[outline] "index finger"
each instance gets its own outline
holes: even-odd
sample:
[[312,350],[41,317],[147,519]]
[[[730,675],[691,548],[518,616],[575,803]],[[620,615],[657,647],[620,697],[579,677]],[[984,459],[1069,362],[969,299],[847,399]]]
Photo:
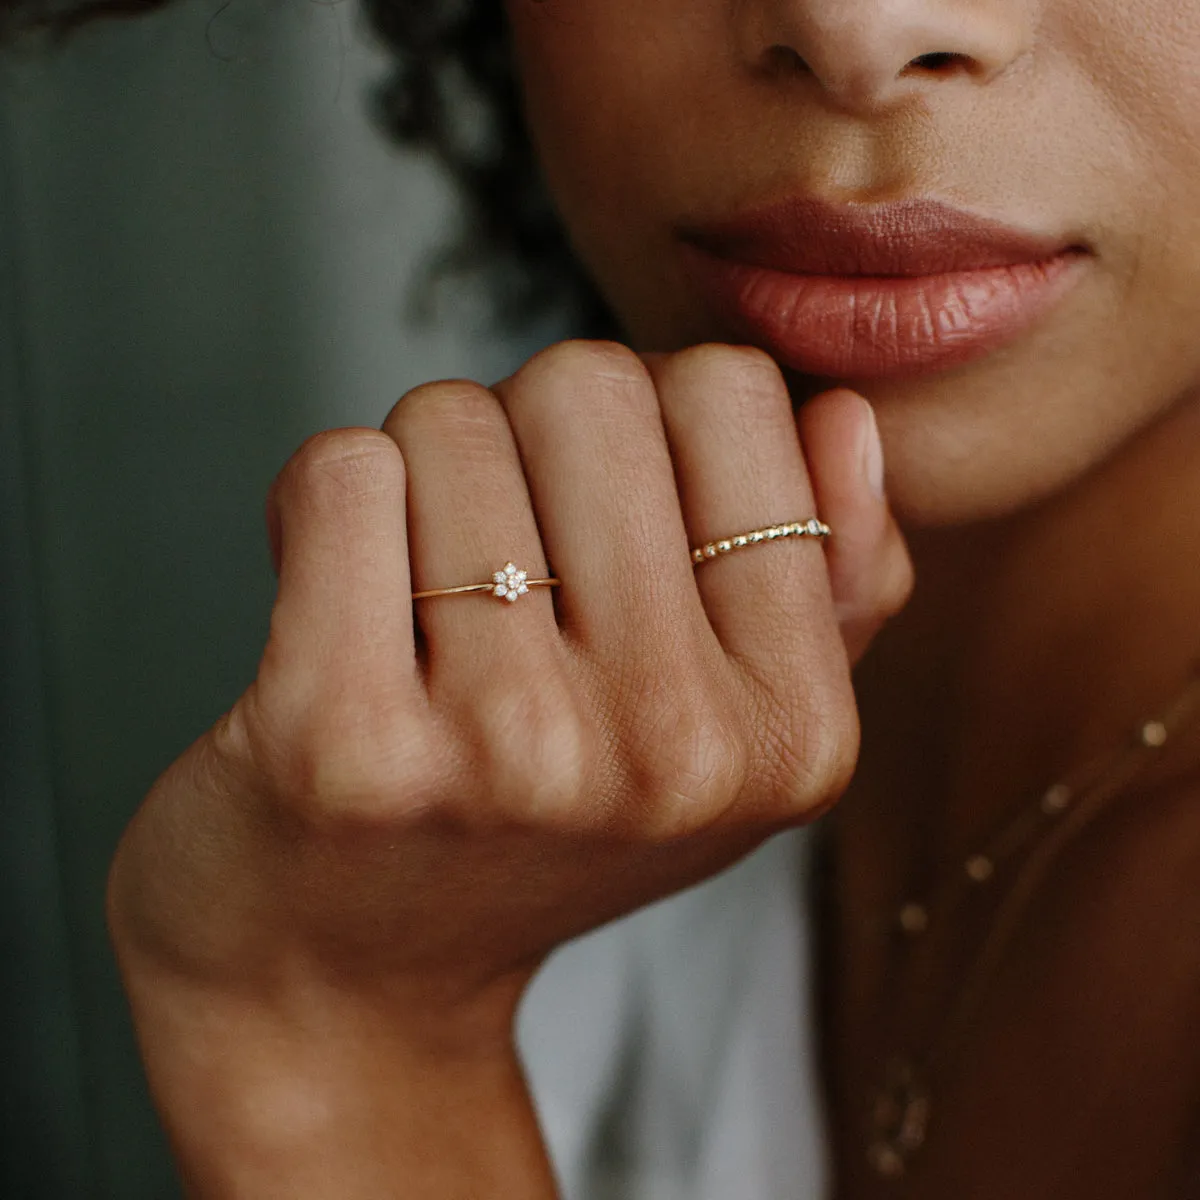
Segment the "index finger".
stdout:
[[406,473],[399,449],[386,434],[365,427],[327,431],[309,439],[286,464],[270,491],[278,545],[279,583],[264,666],[268,682],[287,677],[276,693],[293,704],[332,703],[356,696],[381,700],[391,696],[411,698],[420,684],[416,663],[405,514]]

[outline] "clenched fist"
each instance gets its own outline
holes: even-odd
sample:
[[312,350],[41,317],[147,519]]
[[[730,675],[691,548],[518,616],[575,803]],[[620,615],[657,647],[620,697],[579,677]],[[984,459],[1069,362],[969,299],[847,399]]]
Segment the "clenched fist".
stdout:
[[[514,1003],[538,964],[560,942],[722,869],[776,831],[812,819],[837,799],[852,774],[859,735],[849,667],[911,589],[909,559],[883,496],[881,451],[868,403],[845,390],[817,396],[797,415],[773,361],[756,351],[714,345],[644,359],[617,345],[574,342],[551,347],[492,390],[461,380],[427,385],[401,399],[380,431],[344,428],[308,440],[270,491],[267,518],[280,581],[268,642],[255,683],[156,783],[121,844],[110,882],[110,920],[153,1085],[192,1183],[202,1195],[386,1195],[392,1174],[357,1185],[329,1156],[274,1192],[280,1146],[304,1161],[341,1104],[370,1111],[356,1125],[447,1104],[458,1069],[470,1077],[479,1143],[512,1096],[510,1025]],[[532,1170],[493,1178],[516,1134],[478,1158],[428,1134],[399,1152],[398,1177],[425,1181],[408,1195],[537,1194]],[[513,605],[483,594],[411,600],[412,592],[480,582],[509,560],[562,587],[532,590]],[[689,546],[819,514],[833,537],[773,539],[693,567]],[[364,1146],[353,1157],[375,1170],[387,1155]],[[190,1112],[203,1096],[211,1118]]]

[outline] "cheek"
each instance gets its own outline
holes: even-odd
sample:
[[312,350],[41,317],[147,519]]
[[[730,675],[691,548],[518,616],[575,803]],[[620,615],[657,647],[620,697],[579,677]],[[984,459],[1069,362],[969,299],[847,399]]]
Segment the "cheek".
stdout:
[[1124,350],[1125,394],[1128,403],[1148,392],[1159,400],[1195,387],[1200,371],[1200,181],[1200,5],[1179,0],[1140,0],[1135,6],[1114,0],[1066,5],[1073,18],[1063,29],[1063,44],[1084,72],[1111,119],[1114,148],[1107,153],[1111,178],[1097,193],[1101,203],[1123,208],[1113,220],[1128,237],[1117,240],[1111,265],[1121,288],[1120,307],[1110,331]]
[[[645,271],[652,244],[663,235],[666,215],[677,215],[679,193],[711,191],[711,161],[722,152],[718,141],[705,141],[702,110],[697,101],[705,79],[714,77],[725,43],[720,31],[722,5],[708,0],[510,0],[509,8],[529,127],[547,181],[579,252],[602,283]],[[696,156],[695,146],[705,145],[704,155]]]
[[1137,247],[1129,280],[1187,280],[1189,295],[1200,258],[1200,63],[1200,5],[1180,0],[1140,0],[1136,5],[1117,0],[1064,1],[1050,36],[1074,70],[1073,84],[1081,92],[1088,92],[1112,143],[1104,153],[1110,175],[1107,186],[1098,189],[1099,208],[1120,203],[1128,210],[1130,245]]
[[639,93],[646,86],[645,39],[622,32],[637,27],[636,16],[628,0],[601,3],[591,0],[567,4],[566,0],[515,0],[510,6],[518,67],[523,87],[528,122],[546,172],[551,179],[576,188],[578,179],[601,179],[618,164],[619,151],[639,146],[643,109]]

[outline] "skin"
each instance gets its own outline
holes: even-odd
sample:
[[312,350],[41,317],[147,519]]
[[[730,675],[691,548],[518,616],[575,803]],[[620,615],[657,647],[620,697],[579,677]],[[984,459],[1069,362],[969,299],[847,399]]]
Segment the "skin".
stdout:
[[[958,863],[1026,797],[1117,742],[1124,730],[1174,692],[1197,648],[1197,407],[1200,240],[1192,194],[1200,177],[1200,17],[1189,5],[1074,2],[718,3],[578,0],[511,6],[531,126],[575,244],[640,346],[668,349],[724,335],[689,291],[673,230],[797,191],[860,203],[926,194],[1089,246],[1086,280],[1028,335],[982,362],[935,377],[859,384],[876,409],[888,460],[888,493],[909,537],[919,583],[914,604],[886,630],[855,679],[866,742],[854,785],[833,822],[837,914],[828,979],[829,1085],[842,1196],[876,1194],[863,1157],[863,1112],[884,1058],[947,1008],[988,916],[945,938],[921,969],[930,1011],[905,1012],[888,939],[876,932],[933,864]],[[1161,930],[1167,911],[1197,930],[1195,881],[1200,871],[1195,739],[1184,742],[1140,788],[1157,799],[1121,837],[1107,824],[1075,848],[1023,927],[967,1048],[938,1090],[939,1124],[924,1160],[902,1190],[905,1196],[1178,1196],[1181,1159],[1197,1104],[1197,956]],[[904,69],[916,55],[941,51],[964,55],[969,66],[936,74]],[[1171,1000],[1132,1022],[1148,980],[1163,980]],[[1087,1095],[1116,1096],[1085,1120],[1063,1120]],[[830,381],[790,378],[800,404]],[[1113,1029],[1132,1047],[1131,1061],[1115,1061]],[[1042,1048],[1066,1039],[1061,1059],[1048,1065]],[[1061,1013],[1070,1011],[1080,1037],[1065,1037]]]
[[[546,0],[512,5],[530,117],[542,160],[579,252],[624,319],[635,344],[663,351],[729,335],[709,320],[682,276],[674,226],[724,217],[751,203],[800,191],[847,203],[932,195],[990,215],[1083,241],[1097,250],[1089,280],[1033,335],[983,364],[934,378],[870,386],[888,447],[890,499],[906,523],[943,524],[1004,515],[1069,484],[1172,405],[1200,377],[1200,346],[1190,332],[1200,320],[1200,213],[1190,199],[1200,171],[1200,82],[1195,71],[1200,15],[1173,0],[1142,6],[1023,0],[895,0],[891,3],[748,2],[735,5],[669,0],[649,8],[631,0]],[[974,55],[973,72],[900,76],[907,60],[932,48]],[[772,66],[771,49],[793,49],[811,68]]]
[[[939,1121],[917,1171],[885,1190],[862,1167],[862,1108],[883,1055],[944,1012],[988,913],[936,941],[914,993],[877,932],[925,869],[961,860],[987,830],[1176,692],[1198,645],[1200,287],[1199,17],[1176,0],[890,0],[509,0],[530,126],[576,248],[625,322],[632,348],[574,343],[550,349],[494,389],[457,381],[417,389],[378,430],[334,430],[302,446],[274,486],[267,513],[281,584],[259,679],[157,783],[123,842],[111,877],[110,919],[153,1088],[192,1190],[202,1196],[554,1195],[511,1044],[511,1011],[534,968],[562,940],[716,871],[776,830],[810,820],[846,794],[830,824],[834,903],[825,987],[830,1123],[841,1200],[892,1194],[915,1200],[1186,1197],[1200,1092],[1199,736],[1188,733],[1055,865],[936,1094]],[[759,351],[732,348],[683,279],[673,228],[797,191],[858,203],[925,194],[1085,242],[1092,253],[1083,285],[1016,344],[955,372],[882,384],[787,378]],[[420,602],[414,639],[410,592],[486,577],[499,545],[537,575],[551,562],[567,586],[507,609],[478,598]],[[776,543],[691,570],[685,547],[782,515],[817,511],[838,531],[824,555],[812,542]],[[882,437],[889,504],[874,487],[874,412]],[[960,55],[941,72],[905,69],[918,54]]]

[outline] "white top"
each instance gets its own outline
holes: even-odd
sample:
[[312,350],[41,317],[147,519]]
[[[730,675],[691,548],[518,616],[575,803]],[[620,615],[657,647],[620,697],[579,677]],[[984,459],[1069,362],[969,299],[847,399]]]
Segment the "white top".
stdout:
[[519,1023],[520,1043],[545,1136],[566,1200],[824,1200],[827,1158],[816,1081],[809,974],[810,934],[801,888],[808,838],[794,831],[775,839],[737,866],[705,884],[645,909],[560,949],[540,972],[524,1002]]

